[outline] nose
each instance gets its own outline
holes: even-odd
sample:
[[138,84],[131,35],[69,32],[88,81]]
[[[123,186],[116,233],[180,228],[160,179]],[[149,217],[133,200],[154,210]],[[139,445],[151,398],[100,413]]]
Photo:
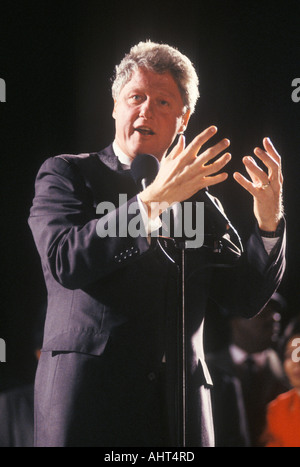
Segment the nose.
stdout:
[[140,109],[139,116],[147,119],[152,117],[153,111],[152,100],[151,102],[150,98],[148,98],[144,100],[140,107]]

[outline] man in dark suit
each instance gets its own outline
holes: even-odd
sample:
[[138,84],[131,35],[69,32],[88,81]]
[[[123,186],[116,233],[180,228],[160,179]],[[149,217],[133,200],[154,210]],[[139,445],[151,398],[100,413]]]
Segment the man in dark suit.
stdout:
[[[17,382],[13,387],[0,392],[0,447],[33,447],[34,417],[34,385],[32,382],[28,384]],[[44,317],[44,307],[42,307],[38,314],[32,336],[32,351],[37,363],[39,358],[42,341],[42,333]]]
[[[116,69],[113,91],[116,134],[113,144],[99,153],[75,155],[63,155],[48,159],[42,166],[36,179],[36,191],[29,222],[40,255],[48,293],[48,306],[42,351],[37,372],[35,390],[35,446],[177,446],[183,441],[178,439],[178,351],[180,339],[177,318],[179,287],[178,263],[173,261],[170,247],[150,237],[161,224],[159,216],[167,207],[191,198],[198,191],[224,181],[228,175],[221,171],[230,160],[230,154],[219,155],[230,145],[227,139],[220,141],[198,155],[201,148],[218,130],[211,126],[197,136],[186,148],[183,133],[193,112],[198,96],[198,79],[190,60],[172,47],[146,42],[135,46]],[[245,316],[252,316],[260,311],[279,284],[283,273],[285,241],[281,204],[282,177],[279,156],[269,139],[264,139],[264,150],[256,148],[255,153],[267,167],[268,173],[261,171],[252,158],[245,160],[252,182],[237,173],[235,179],[253,195],[257,225],[242,255],[232,254],[236,249],[230,241],[230,229],[224,233],[222,244],[227,245],[224,257],[233,267],[215,268],[214,249],[208,246],[187,252],[185,298],[188,319],[185,325],[185,348],[187,381],[185,446],[210,446],[214,443],[209,391],[211,380],[205,362],[203,348],[203,321],[207,298],[212,296],[234,310],[243,310]],[[160,162],[160,168],[153,182],[140,193],[129,169],[136,155],[153,154]],[[129,226],[136,223],[138,216],[142,228],[137,235],[129,234]],[[178,141],[166,158],[167,152],[179,133]],[[104,213],[103,206],[112,206],[116,207]]]
[[[227,345],[217,351],[207,354],[207,362],[214,382],[213,395],[213,407],[216,437],[216,445],[221,446],[229,446],[233,447],[246,446],[257,447],[262,446],[262,434],[265,428],[267,405],[281,393],[287,391],[288,387],[277,349],[280,330],[280,320],[286,309],[285,299],[276,292],[259,315],[250,320],[236,316],[229,318],[230,334]],[[231,414],[238,407],[238,416],[231,424],[231,430],[228,430],[227,421],[223,407]],[[228,394],[230,390],[226,384],[226,380],[236,379],[235,385],[237,389],[235,397],[230,401]],[[244,428],[244,435],[241,434]]]

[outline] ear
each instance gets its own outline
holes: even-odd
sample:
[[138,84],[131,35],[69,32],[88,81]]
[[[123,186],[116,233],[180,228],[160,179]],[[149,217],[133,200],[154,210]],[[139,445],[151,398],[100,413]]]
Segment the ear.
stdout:
[[114,105],[113,109],[112,116],[115,120],[116,117],[116,109],[117,101],[118,100],[114,99]]
[[190,110],[187,110],[185,114],[182,115],[182,122],[178,132],[179,134],[183,134],[186,129],[191,115]]

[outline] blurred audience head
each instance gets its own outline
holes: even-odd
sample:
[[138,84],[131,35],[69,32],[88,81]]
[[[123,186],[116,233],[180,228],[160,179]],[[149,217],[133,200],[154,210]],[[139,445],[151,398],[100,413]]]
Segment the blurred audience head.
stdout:
[[37,312],[32,330],[32,345],[34,354],[37,360],[39,359],[41,351],[43,341],[44,325],[45,321],[47,304],[43,302],[42,306],[37,310]]
[[249,353],[254,353],[261,352],[267,349],[275,346],[277,341],[278,341],[281,329],[281,316],[286,308],[286,301],[280,294],[274,293],[270,300],[264,308],[258,315],[251,319],[236,317],[231,318],[231,341],[244,350]]
[[296,388],[300,394],[300,315],[291,320],[287,326],[283,334],[280,344],[279,349],[279,353],[283,363],[283,367],[290,386]]

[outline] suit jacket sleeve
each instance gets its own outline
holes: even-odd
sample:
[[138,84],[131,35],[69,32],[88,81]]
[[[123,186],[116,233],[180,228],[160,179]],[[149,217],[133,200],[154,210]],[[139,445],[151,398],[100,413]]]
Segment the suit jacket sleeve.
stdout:
[[254,231],[250,236],[245,248],[245,250],[237,264],[231,268],[223,270],[217,270],[215,279],[212,284],[212,294],[215,299],[219,303],[232,314],[240,315],[246,317],[250,317],[256,314],[263,308],[280,285],[285,270],[286,262],[286,237],[285,220],[282,220],[282,234],[277,243],[270,254],[266,252],[257,224]]
[[37,175],[35,189],[35,195],[30,213],[29,222],[42,262],[44,273],[50,272],[57,281],[66,288],[72,289],[81,288],[111,273],[124,265],[136,260],[143,253],[149,251],[149,246],[146,236],[139,235],[135,238],[129,236],[119,237],[108,236],[101,238],[97,233],[102,226],[103,230],[109,222],[119,224],[120,219],[127,219],[128,224],[137,213],[134,209],[129,210],[133,203],[137,203],[136,197],[105,215],[100,219],[96,217],[96,208],[91,191],[87,187],[86,183],[77,166],[59,157],[54,157],[45,161]]

